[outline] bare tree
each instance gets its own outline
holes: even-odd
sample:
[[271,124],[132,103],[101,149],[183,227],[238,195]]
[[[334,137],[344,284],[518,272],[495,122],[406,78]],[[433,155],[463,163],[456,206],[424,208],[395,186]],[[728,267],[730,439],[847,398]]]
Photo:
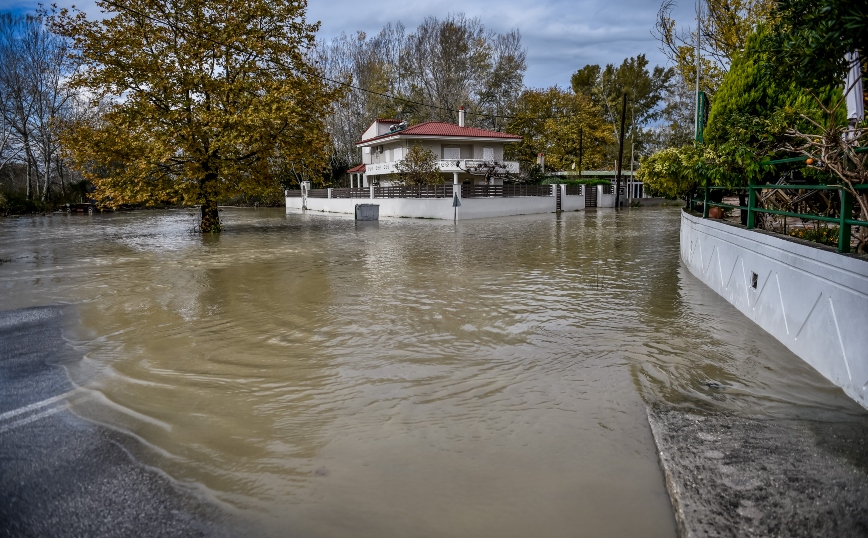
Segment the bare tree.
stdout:
[[0,65],[0,88],[3,131],[0,158],[0,166],[23,158],[25,173],[24,189],[28,200],[38,196],[44,201],[49,200],[53,179],[60,179],[61,190],[65,190],[63,162],[59,154],[60,145],[57,138],[57,126],[72,110],[74,96],[65,83],[75,67],[69,54],[67,41],[47,30],[43,23],[43,16],[15,16],[0,13],[0,55],[4,60]]
[[456,122],[458,108],[463,105],[468,110],[468,123],[484,128],[503,130],[508,112],[523,89],[523,79],[526,68],[526,53],[521,44],[521,35],[516,29],[501,35],[486,29],[479,19],[456,13],[441,20],[435,17],[427,17],[414,32],[408,34],[400,23],[387,25],[373,37],[361,32],[351,35],[342,35],[329,42],[320,42],[315,52],[316,60],[329,77],[354,86],[336,108],[328,123],[334,146],[333,160],[347,166],[359,162],[359,153],[355,145],[361,132],[377,117],[399,117],[413,123],[430,120]]

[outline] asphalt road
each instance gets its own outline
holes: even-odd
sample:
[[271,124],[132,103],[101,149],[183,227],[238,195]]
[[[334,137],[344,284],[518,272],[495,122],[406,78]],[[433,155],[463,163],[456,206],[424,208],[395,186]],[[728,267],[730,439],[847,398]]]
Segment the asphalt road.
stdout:
[[80,418],[68,410],[68,399],[79,396],[60,363],[81,359],[62,338],[63,317],[74,312],[74,307],[41,307],[0,312],[0,536],[207,536],[240,534],[232,531],[229,519],[214,505],[173,483],[169,478],[135,461],[124,447],[135,441],[127,436]]

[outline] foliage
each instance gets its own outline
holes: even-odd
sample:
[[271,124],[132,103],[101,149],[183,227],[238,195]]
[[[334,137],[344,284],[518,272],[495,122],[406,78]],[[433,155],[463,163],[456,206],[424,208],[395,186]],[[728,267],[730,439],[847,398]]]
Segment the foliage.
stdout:
[[[713,95],[722,82],[733,59],[745,46],[745,39],[759,22],[766,21],[776,0],[707,0],[703,2],[704,8],[700,32],[701,70],[701,89]],[[662,45],[661,49],[675,65],[684,80],[696,81],[696,24],[691,22],[680,27],[671,14],[676,4],[675,0],[664,0],[659,10],[653,33],[660,41]]]
[[680,147],[693,142],[695,135],[695,108],[696,98],[694,88],[679,75],[675,75],[663,96],[663,106],[660,112],[660,119],[657,124],[643,134],[644,143],[643,152],[651,152],[670,147]]
[[[792,78],[773,74],[765,67],[772,61],[767,50],[769,39],[768,30],[762,25],[746,39],[745,50],[734,58],[730,69],[714,99],[709,117],[706,133],[707,142],[715,143],[731,138],[731,134],[727,128],[732,116],[751,116],[761,118],[771,118],[776,112],[783,111],[793,120],[797,113],[805,114],[815,119],[821,118],[822,111],[813,98],[802,90]],[[830,87],[822,88],[818,94],[820,101],[829,104],[838,101],[842,95],[839,82]],[[845,119],[842,109],[840,119]]]
[[286,164],[304,160],[306,168],[319,169],[325,164],[328,138],[322,121],[339,92],[325,87],[316,68],[307,63],[304,51],[312,47],[318,25],[305,22],[306,2],[269,3],[262,0],[205,2],[201,0],[98,0],[97,5],[107,17],[91,22],[83,12],[62,10],[50,21],[55,32],[72,40],[84,67],[71,80],[75,88],[111,102],[104,115],[67,124],[64,136],[68,153],[97,187],[97,196],[105,205],[142,202],[148,204],[163,202],[200,205],[202,231],[219,231],[217,201],[222,197],[260,194],[278,188],[277,171]]
[[0,88],[0,171],[12,172],[7,188],[13,191],[21,191],[27,199],[39,198],[43,202],[56,202],[65,195],[73,175],[59,153],[60,147],[56,129],[56,123],[76,115],[76,95],[67,82],[75,67],[75,60],[68,55],[69,42],[47,30],[44,24],[44,14],[17,16],[6,13],[0,15]]
[[816,226],[808,226],[792,230],[789,235],[796,238],[832,246],[837,245],[839,229],[837,226],[828,226],[825,222],[817,221]]
[[520,32],[514,30],[499,34],[487,29],[478,18],[469,18],[461,13],[442,18],[428,17],[409,35],[401,24],[388,24],[376,35],[370,36],[362,32],[350,35],[343,34],[328,42],[319,42],[314,53],[317,63],[330,78],[353,84],[358,89],[350,89],[327,119],[329,132],[333,134],[334,154],[336,161],[349,165],[359,161],[356,142],[366,127],[377,117],[400,117],[410,123],[433,120],[457,123],[457,109],[466,106],[468,125],[500,131],[504,128],[504,118],[523,88],[523,78],[526,67],[526,53],[522,46]]
[[795,80],[800,87],[815,90],[830,86],[838,86],[850,67],[846,54],[859,50],[863,59],[868,52],[868,3],[863,0],[778,0],[773,11],[773,23],[768,50],[771,56],[769,65],[774,72]]
[[433,185],[441,183],[440,173],[437,156],[430,150],[416,144],[409,150],[404,158],[396,164],[398,175],[398,180],[393,182],[397,184],[410,186],[423,185]]
[[604,161],[606,148],[614,141],[610,129],[604,121],[599,107],[586,94],[578,94],[555,87],[542,90],[529,89],[522,92],[512,113],[513,117],[506,126],[508,132],[522,136],[523,140],[519,143],[506,145],[505,160],[518,160],[526,170],[532,171],[539,152],[545,154],[546,169],[559,170],[589,169],[600,166]]
[[545,185],[552,184],[581,185],[597,186],[598,185],[612,185],[610,180],[595,178],[582,178],[582,179],[566,176],[546,176],[540,183]]
[[[617,139],[617,131],[620,127],[622,96],[627,93],[627,105],[625,123],[625,132],[630,134],[633,139],[638,131],[640,146],[644,138],[640,132],[642,128],[661,117],[662,111],[660,105],[674,74],[674,70],[656,66],[649,71],[648,67],[649,63],[643,53],[637,56],[625,59],[619,67],[609,63],[602,69],[597,65],[586,65],[572,75],[571,82],[574,93],[588,96],[600,109],[604,116],[608,119]],[[614,159],[614,148],[610,148],[610,156]]]
[[641,166],[637,172],[637,179],[645,184],[652,191],[664,197],[673,199],[680,198],[704,183],[708,178],[713,184],[718,180],[722,170],[719,164],[719,156],[714,150],[707,146],[688,146],[678,148],[668,148],[642,159]]

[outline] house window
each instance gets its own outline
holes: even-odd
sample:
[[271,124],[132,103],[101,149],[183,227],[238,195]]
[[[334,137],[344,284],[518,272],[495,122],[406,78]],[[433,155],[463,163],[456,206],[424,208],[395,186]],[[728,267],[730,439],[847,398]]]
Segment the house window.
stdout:
[[402,148],[398,147],[400,148],[395,148],[393,151],[393,161],[399,161],[403,159],[402,150]]
[[444,159],[449,160],[455,160],[460,159],[460,148],[454,147],[445,147],[443,151],[444,155]]
[[488,161],[493,161],[494,159],[494,148],[492,147],[483,147],[483,160]]

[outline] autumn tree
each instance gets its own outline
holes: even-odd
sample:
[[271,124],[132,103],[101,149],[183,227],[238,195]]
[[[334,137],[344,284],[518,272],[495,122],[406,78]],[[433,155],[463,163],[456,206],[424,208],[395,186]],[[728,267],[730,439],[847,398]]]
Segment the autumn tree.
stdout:
[[396,164],[398,175],[397,179],[392,183],[410,186],[425,185],[434,185],[442,182],[439,169],[437,156],[430,150],[422,147],[421,145],[415,144],[410,149],[404,158]]
[[[713,94],[721,84],[734,57],[744,49],[745,41],[757,24],[767,20],[776,0],[707,0],[702,3],[703,9],[699,33],[701,81],[700,89]],[[652,33],[660,40],[662,52],[673,62],[683,79],[696,82],[696,53],[697,36],[695,19],[684,21],[679,25],[672,14],[676,0],[663,0]]]
[[517,101],[506,131],[524,137],[519,144],[508,144],[505,149],[505,160],[519,160],[526,168],[535,162],[538,153],[546,154],[546,168],[557,170],[591,169],[603,165],[607,147],[614,142],[611,126],[604,120],[599,106],[593,103],[589,96],[555,87],[542,90],[526,89]]
[[101,20],[88,20],[84,12],[61,10],[52,20],[53,31],[72,40],[83,67],[70,82],[96,99],[111,99],[111,105],[104,115],[70,124],[64,135],[69,153],[97,187],[97,194],[104,204],[167,202],[200,206],[202,231],[220,231],[217,201],[226,196],[261,193],[279,188],[278,171],[288,163],[304,159],[308,166],[324,165],[328,140],[323,123],[338,92],[327,87],[307,59],[318,25],[305,22],[306,2],[266,2],[262,0],[220,0],[212,3],[199,0],[100,0],[95,3],[106,15]]
[[432,120],[456,123],[458,107],[466,106],[468,125],[500,131],[504,129],[506,117],[522,90],[527,59],[518,30],[497,33],[487,29],[481,20],[459,13],[448,15],[444,18],[426,17],[416,29],[408,30],[399,23],[386,25],[376,34],[357,33],[341,35],[327,42],[318,42],[315,58],[328,77],[352,85],[327,121],[334,143],[333,159],[347,167],[360,161],[355,144],[361,132],[377,117],[400,117],[410,123]]
[[608,148],[609,160],[615,160],[617,153],[617,147],[614,142],[618,137],[621,121],[621,103],[623,95],[627,94],[627,105],[625,121],[625,130],[628,145],[632,142],[636,142],[641,152],[647,137],[644,131],[649,124],[659,119],[664,109],[661,105],[674,74],[673,69],[656,66],[650,69],[644,54],[640,54],[635,57],[625,59],[620,65],[608,64],[602,69],[597,65],[587,65],[572,75],[571,82],[574,92],[585,95],[597,106],[608,122],[614,136],[612,145]]

